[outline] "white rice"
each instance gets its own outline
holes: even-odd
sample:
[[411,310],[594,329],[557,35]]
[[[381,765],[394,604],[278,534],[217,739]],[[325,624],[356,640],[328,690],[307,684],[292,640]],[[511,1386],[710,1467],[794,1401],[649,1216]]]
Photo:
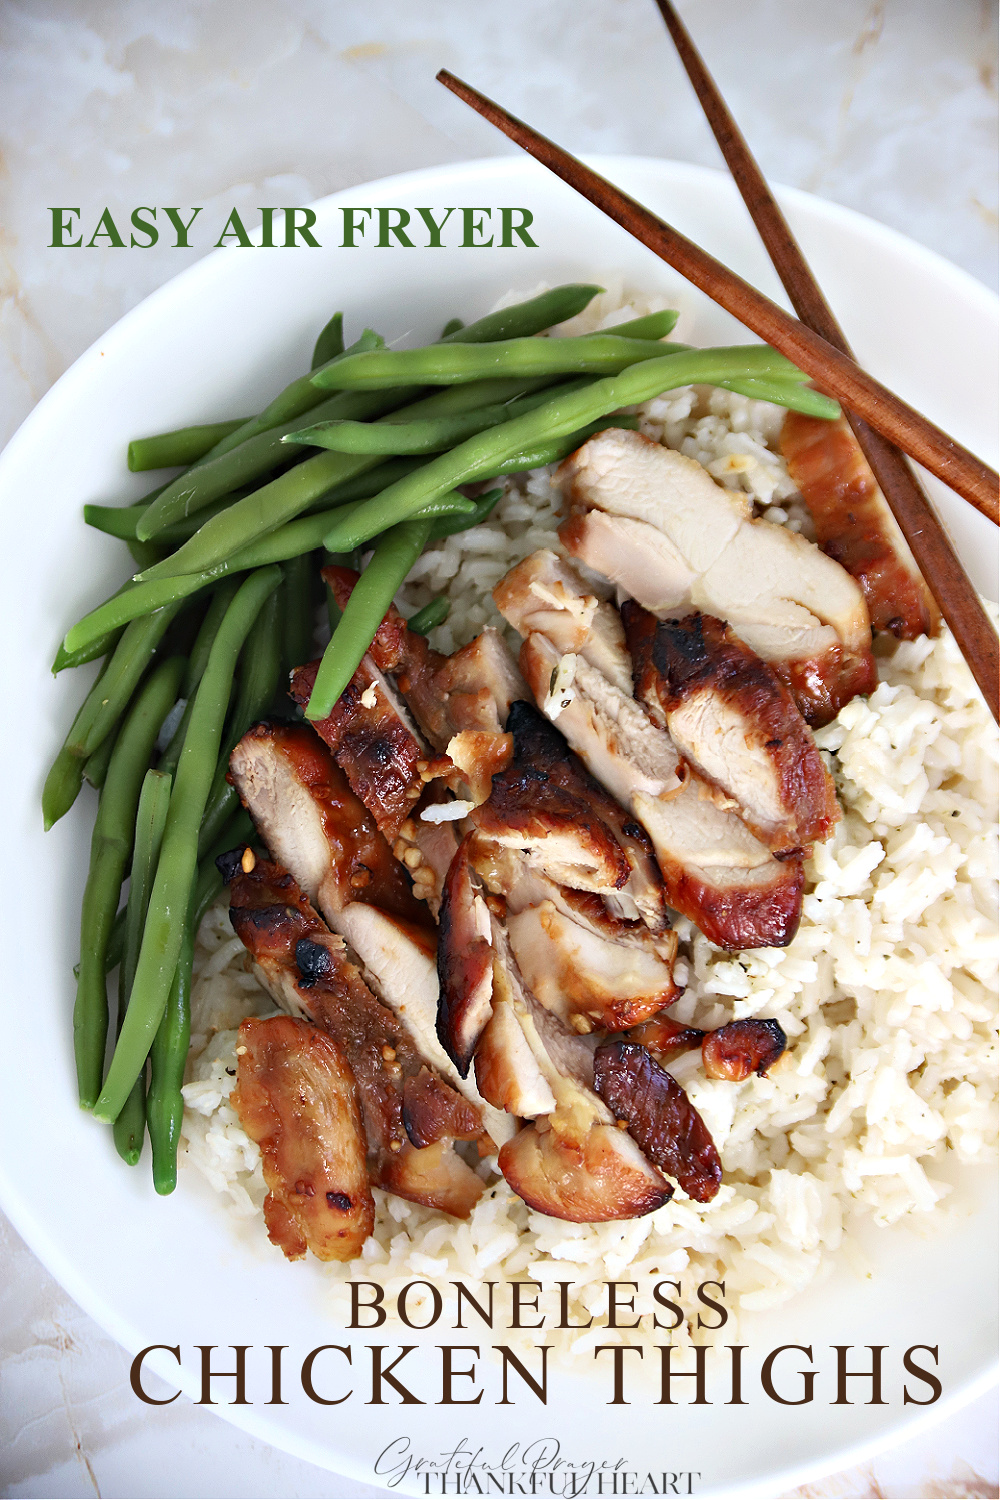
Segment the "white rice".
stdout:
[[[715,948],[682,918],[677,979],[687,987],[672,1014],[706,1029],[743,1016],[775,1016],[789,1037],[789,1051],[770,1076],[737,1085],[705,1078],[697,1051],[670,1065],[707,1123],[721,1155],[725,1180],[713,1202],[698,1206],[680,1191],[653,1215],[622,1223],[577,1226],[533,1213],[498,1179],[492,1157],[479,1168],[489,1187],[468,1221],[459,1222],[378,1192],[376,1231],[354,1264],[324,1266],[335,1299],[349,1279],[378,1280],[392,1296],[414,1277],[478,1282],[522,1276],[575,1283],[577,1321],[606,1307],[606,1279],[681,1279],[686,1291],[705,1279],[725,1279],[729,1310],[761,1311],[787,1300],[828,1269],[835,1253],[855,1254],[846,1228],[857,1213],[884,1227],[905,1219],[926,1226],[946,1218],[948,1186],[937,1173],[949,1153],[963,1163],[984,1162],[996,1151],[997,849],[997,733],[950,634],[889,646],[879,660],[881,684],[869,699],[855,699],[816,738],[829,757],[844,813],[842,824],[809,862],[801,926],[789,948],[729,954]],[[243,1132],[227,1098],[235,1080],[235,1028],[243,1015],[274,1009],[246,970],[243,950],[221,905],[209,913],[199,934],[184,1155],[243,1216],[259,1215],[266,1190],[257,1149]],[[499,618],[488,593],[513,562],[542,546],[555,548],[558,500],[548,469],[513,478],[487,524],[439,543],[418,561],[398,600],[407,615],[442,591],[452,600],[451,616],[431,640],[447,653]],[[721,483],[747,491],[767,519],[808,531],[807,519],[776,446],[782,410],[715,389],[671,392],[640,409],[641,430],[701,461]],[[611,323],[664,306],[613,287],[564,332]],[[564,1334],[563,1354],[577,1355],[610,1336],[600,1317],[589,1332]]]

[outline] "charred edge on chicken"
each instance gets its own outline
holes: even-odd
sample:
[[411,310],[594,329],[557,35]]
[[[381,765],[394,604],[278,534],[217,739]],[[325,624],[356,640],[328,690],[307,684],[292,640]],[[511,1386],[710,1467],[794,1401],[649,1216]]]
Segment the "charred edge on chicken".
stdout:
[[[453,859],[446,878],[439,916],[439,935],[437,962],[440,989],[437,1020],[437,1036],[462,1077],[467,1078],[477,1045],[492,1014],[493,951],[488,935],[489,916],[470,863],[471,840],[475,836],[466,837]],[[481,925],[480,911],[486,919]]]
[[707,1034],[702,1044],[702,1056],[706,1074],[712,1078],[740,1082],[754,1074],[763,1077],[784,1053],[788,1039],[778,1022],[772,1018],[762,1019],[742,1019],[731,1022]]
[[629,1132],[650,1161],[676,1180],[692,1200],[708,1203],[717,1193],[722,1177],[721,1163],[708,1129],[682,1087],[641,1045],[617,1041],[600,1045],[594,1056],[595,1089],[618,1119],[625,1121]]

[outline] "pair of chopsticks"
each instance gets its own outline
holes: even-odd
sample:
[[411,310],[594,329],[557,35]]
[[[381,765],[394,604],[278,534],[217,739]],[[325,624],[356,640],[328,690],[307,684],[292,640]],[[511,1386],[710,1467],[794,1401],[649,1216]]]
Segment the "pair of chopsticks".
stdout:
[[436,74],[439,81],[733,315],[813,377],[822,388],[839,399],[879,485],[995,719],[1000,723],[1000,658],[997,635],[947,535],[900,450],[909,454],[999,526],[998,475],[859,367],[743,137],[669,0],[656,1],[737,185],[801,321],[795,319],[720,262],[571,155],[446,70]]

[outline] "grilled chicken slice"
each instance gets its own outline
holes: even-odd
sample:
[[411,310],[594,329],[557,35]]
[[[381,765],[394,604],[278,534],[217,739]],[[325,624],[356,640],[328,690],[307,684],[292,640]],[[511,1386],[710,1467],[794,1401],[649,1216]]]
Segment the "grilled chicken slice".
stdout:
[[553,645],[558,655],[578,654],[627,696],[631,696],[631,667],[620,617],[613,605],[592,594],[577,568],[551,551],[542,548],[512,567],[492,592],[498,610],[524,639],[539,633]]
[[436,1033],[460,1075],[467,1078],[475,1050],[492,1015],[493,965],[491,917],[480,880],[470,861],[470,849],[474,834],[462,841],[448,872],[439,917],[439,938],[437,956],[439,991]]
[[[448,658],[433,650],[422,635],[410,631],[396,607],[390,607],[369,650],[380,672],[392,674],[423,734],[438,752],[445,750],[452,735],[463,730],[490,730],[501,733],[510,703],[525,694],[522,680],[503,638],[493,627],[487,627],[481,635]],[[340,609],[344,607],[359,576],[347,568],[331,566],[322,571]]]
[[434,1118],[446,1132],[431,1146],[416,1148],[406,1131],[406,1080],[418,1078],[426,1064],[396,1016],[374,996],[347,955],[343,940],[328,931],[292,877],[278,865],[258,860],[250,873],[237,870],[230,884],[230,916],[235,930],[249,951],[261,982],[279,1005],[329,1033],[340,1047],[356,1083],[368,1150],[368,1171],[371,1182],[406,1198],[465,1218],[483,1192],[483,1183],[452,1148],[455,1135],[469,1132],[468,1102],[454,1094],[449,1121],[444,1122],[440,1102],[418,1127],[419,1139],[426,1140]]
[[[396,855],[409,868],[417,895],[437,913],[447,870],[458,840],[437,830],[444,821],[460,817],[488,796],[492,776],[510,762],[512,744],[502,731],[509,704],[524,688],[515,664],[499,633],[490,629],[449,658],[431,649],[423,637],[409,630],[402,616],[390,606],[362,663],[329,718],[316,726],[347,773],[353,789],[372,812]],[[347,568],[329,567],[323,573],[339,605],[346,604],[359,576]],[[308,702],[317,669],[314,663],[293,673],[292,696],[301,703]],[[450,807],[446,787],[468,802],[468,807]]]
[[701,1047],[707,1034],[701,1029],[692,1027],[664,1015],[657,1015],[630,1029],[623,1040],[641,1045],[654,1056],[657,1061],[663,1063],[684,1052]]
[[627,808],[633,791],[641,789],[656,797],[680,788],[677,751],[667,736],[658,731],[633,698],[632,666],[619,613],[612,605],[593,596],[576,568],[544,549],[518,563],[494,589],[494,600],[505,617],[524,638],[520,664],[539,707],[583,757],[592,774]]
[[631,431],[607,429],[565,460],[557,475],[573,511],[560,530],[560,540],[574,556],[611,579],[653,613],[684,613],[696,609],[719,616],[783,678],[808,723],[826,724],[852,696],[873,689],[876,681],[867,609],[859,586],[840,565],[802,537],[766,521],[750,518],[746,501],[718,486],[697,462]]
[[436,942],[432,933],[358,901],[335,914],[330,923],[358,957],[368,986],[407,1028],[423,1059],[445,1080],[451,1089],[463,1095],[480,1117],[493,1143],[500,1146],[513,1132],[513,1123],[483,1100],[473,1080],[460,1073],[438,1036],[439,988]]
[[660,620],[632,601],[624,601],[622,617],[633,662],[636,696],[667,731],[685,759],[708,782],[734,801],[737,813],[768,848],[782,854],[827,838],[840,817],[833,781],[787,688],[766,665],[716,617],[694,613],[679,619]]
[[[354,791],[374,817],[380,831],[392,845],[398,837],[402,823],[411,815],[424,787],[420,768],[426,769],[431,753],[396,688],[376,665],[371,653],[367,653],[329,716],[315,723],[316,731],[330,747]],[[290,692],[293,699],[304,707],[309,701],[320,663],[314,662],[293,671]]]
[[550,900],[508,917],[507,925],[512,950],[526,982],[542,1004],[573,1030],[585,1035],[595,1029],[621,1031],[654,1014],[680,997],[681,992],[673,978],[672,965],[657,953],[651,943],[606,938],[589,926],[574,920]]
[[531,704],[519,700],[511,708],[506,725],[514,740],[514,758],[509,769],[494,779],[491,798],[471,815],[477,830],[497,844],[527,851],[532,862],[555,882],[601,895],[612,912],[630,918],[639,914],[653,931],[666,926],[662,882],[645,832],[585,769],[561,736]]
[[536,997],[571,1029],[583,1035],[599,1027],[617,1031],[659,1011],[680,996],[671,971],[678,941],[670,930],[654,936],[641,922],[628,922],[610,915],[599,898],[562,887],[530,868],[516,850],[503,850],[499,857],[488,841],[473,833],[465,838],[449,874],[441,910],[438,955],[440,997],[437,1032],[460,1072],[466,1070],[492,1013],[492,953],[489,909],[479,874],[482,870],[495,893],[511,892],[507,908],[507,934],[518,966]]
[[473,731],[503,732],[512,702],[527,697],[525,685],[514,659],[502,636],[494,627],[486,627],[477,637],[444,660],[434,678],[435,689],[443,696],[452,732]]
[[[392,851],[395,858],[403,864],[413,881],[414,895],[428,907],[433,917],[437,920],[447,873],[458,846],[459,839],[452,816],[455,802],[447,793],[441,783],[430,784],[416,805],[411,816],[404,820]],[[437,814],[446,809],[448,816],[441,820]]]
[[284,1015],[267,1018],[246,1018],[238,1029],[238,1083],[230,1098],[245,1131],[261,1148],[263,1172],[269,1189],[263,1208],[269,1238],[290,1260],[301,1259],[309,1249],[321,1260],[347,1261],[358,1255],[374,1227],[374,1206],[366,1166],[367,1148],[354,1079],[342,1051],[332,1035],[307,1022]]
[[494,919],[494,1016],[482,1037],[475,1061],[482,1091],[523,1117],[535,1119],[501,1148],[499,1167],[512,1189],[534,1210],[574,1222],[602,1222],[631,1218],[654,1211],[670,1198],[671,1188],[628,1136],[616,1127],[613,1115],[593,1090],[593,1056],[583,1039],[573,1036],[529,993],[509,949],[502,924]]
[[459,774],[460,782],[455,788],[460,800],[466,801],[465,812],[487,800],[491,792],[493,777],[507,769],[513,758],[513,737],[509,734],[486,730],[463,730],[452,737],[447,748],[447,755]]
[[678,1182],[688,1196],[699,1202],[709,1202],[716,1194],[722,1178],[721,1163],[709,1131],[680,1084],[638,1044],[617,1040],[599,1046],[594,1059],[595,1088],[649,1158]]
[[644,1047],[661,1064],[686,1051],[701,1048],[705,1073],[709,1078],[740,1082],[755,1074],[765,1076],[783,1054],[787,1045],[787,1037],[775,1019],[740,1019],[708,1032],[688,1026],[665,1015],[659,1015],[630,1029],[623,1040]]
[[[469,864],[491,893],[505,898],[509,932],[515,955],[536,995],[574,1030],[584,1035],[597,1025],[616,1030],[627,1013],[634,1020],[672,1002],[679,992],[672,977],[678,937],[669,927],[653,933],[640,918],[629,920],[609,912],[600,896],[557,884],[532,865],[519,849],[502,848],[477,835],[469,839]],[[628,990],[619,988],[619,978]]]
[[273,857],[294,873],[307,898],[327,913],[334,913],[360,898],[411,922],[428,924],[426,909],[413,895],[411,885],[362,801],[354,794],[328,748],[308,724],[265,720],[251,727],[231,755],[229,776]]
[[521,666],[539,706],[590,770],[591,774],[626,808],[637,791],[656,797],[678,793],[688,773],[671,738],[651,721],[649,715],[635,700],[632,690],[631,659],[626,656],[630,676],[627,694],[580,655],[560,656],[546,636],[531,634],[525,641],[520,654]]
[[[579,646],[580,654],[560,658],[548,637],[536,632],[528,636],[521,651],[521,666],[536,698],[592,772],[650,833],[671,907],[694,921],[711,940],[727,948],[785,945],[795,933],[800,915],[803,884],[801,860],[776,861],[733,811],[717,805],[718,794],[698,777],[690,774],[669,734],[632,698],[632,662],[623,643],[616,648],[615,678],[622,678],[621,663],[627,664],[628,694],[588,661],[589,636],[561,634],[561,639]],[[529,624],[532,605],[524,599],[535,575],[522,564],[507,579],[520,572],[519,588],[500,586],[514,623]],[[587,592],[578,574],[565,566],[561,569],[559,604],[573,614],[566,597]],[[559,634],[564,630],[557,620],[549,626]],[[603,640],[611,639],[610,628],[603,628]],[[551,576],[551,564],[538,570]]]
[[715,805],[711,787],[692,775],[678,794],[666,800],[639,793],[633,798],[633,812],[649,833],[664,878],[669,905],[694,921],[710,942],[729,950],[787,946],[796,933],[801,915],[804,875],[801,856],[777,860],[733,813]]
[[780,445],[791,475],[813,519],[819,546],[857,580],[864,594],[873,630],[888,632],[901,639],[914,639],[923,634],[936,635],[941,625],[938,610],[846,419],[830,422],[789,411],[783,423]]
[[[329,717],[316,723],[316,730],[331,749],[360,802],[368,809],[395,855],[412,877],[414,896],[436,912],[445,875],[457,841],[420,817],[421,808],[438,801],[442,792],[427,783],[432,779],[430,750],[391,679],[381,672],[368,652]],[[290,694],[298,703],[308,703],[319,663],[312,663],[293,671]]]
[[[251,729],[233,752],[230,774],[268,847],[324,915],[327,924],[348,943],[360,959],[366,981],[406,1027],[423,1060],[442,1075],[478,1109],[484,1105],[472,1082],[460,1077],[437,1037],[436,932],[425,905],[414,898],[405,876],[364,807],[352,793],[323,743],[307,725],[279,726],[267,722]],[[456,846],[453,828],[426,825],[420,835],[429,846],[441,846],[440,859],[446,872]],[[496,1111],[489,1111],[485,1126],[498,1146],[510,1134],[510,1126]],[[364,883],[352,884],[359,848],[373,877]]]

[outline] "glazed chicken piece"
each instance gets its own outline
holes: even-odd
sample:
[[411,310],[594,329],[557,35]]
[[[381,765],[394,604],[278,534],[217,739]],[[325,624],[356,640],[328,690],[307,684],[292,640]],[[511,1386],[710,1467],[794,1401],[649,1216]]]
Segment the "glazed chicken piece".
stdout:
[[[478,1108],[484,1107],[473,1083],[460,1077],[437,1037],[436,930],[424,903],[415,899],[405,875],[363,805],[353,795],[325,745],[307,724],[287,726],[266,722],[252,728],[232,753],[230,776],[269,849],[319,909],[331,929],[348,942],[360,962],[366,982],[396,1014],[425,1062]],[[486,1110],[487,1131],[498,1145],[508,1137],[511,1127],[496,1111]],[[447,840],[443,865],[446,872],[455,846],[454,831],[427,826],[427,842]],[[355,884],[359,849],[371,878]]]
[[479,1111],[445,1084],[430,1097],[420,1078],[427,1066],[404,1026],[372,993],[346,951],[343,940],[328,931],[292,877],[279,866],[259,859],[248,873],[237,863],[230,862],[230,915],[234,929],[254,959],[255,972],[280,1007],[303,1018],[334,1038],[356,1083],[368,1151],[367,1164],[371,1182],[406,1198],[465,1218],[483,1191],[482,1181],[453,1150],[454,1140],[479,1137],[483,1127]]
[[447,874],[439,917],[440,926],[437,959],[439,995],[436,1025],[438,1037],[462,1078],[467,1078],[475,1050],[492,1015],[493,973],[492,924],[482,884],[470,861],[470,850],[475,836],[465,837]]
[[[451,871],[442,908],[438,960],[443,985],[438,1034],[456,1065],[465,1066],[489,1013],[487,898],[481,887],[504,899],[508,935],[515,958],[535,996],[573,1031],[584,1035],[598,1028],[618,1030],[669,1005],[680,993],[672,974],[678,944],[675,932],[665,928],[654,934],[640,919],[628,920],[609,912],[600,896],[560,885],[533,866],[519,848],[501,847],[475,832],[464,841]],[[469,972],[475,963],[479,989]]]
[[[445,874],[458,842],[453,836],[435,824],[420,820],[421,807],[439,802],[444,790],[429,785],[431,752],[391,679],[380,671],[368,652],[329,717],[315,724],[315,729],[329,747],[359,800],[371,814],[397,860],[404,864],[413,881],[414,895],[436,913]],[[308,704],[319,663],[315,662],[294,670],[289,694],[300,704]]]
[[787,1036],[775,1019],[739,1019],[707,1033],[661,1014],[629,1030],[623,1040],[644,1047],[661,1064],[686,1051],[700,1048],[706,1076],[739,1083],[754,1074],[765,1076],[783,1054],[787,1045]]
[[677,620],[660,620],[630,600],[622,604],[622,618],[633,663],[636,697],[671,736],[683,757],[704,779],[733,801],[735,810],[762,843],[776,853],[788,853],[827,838],[840,817],[833,781],[787,688],[766,665],[716,617],[696,613]]
[[[408,630],[404,617],[391,605],[369,649],[371,661],[380,673],[403,679],[398,686],[423,734],[431,745],[439,751],[444,749],[450,736],[446,706],[434,684],[434,675],[447,659],[431,648],[424,637]],[[360,576],[351,569],[336,565],[323,568],[322,574],[338,607],[343,611]]]
[[642,922],[627,922],[608,913],[600,897],[564,888],[527,866],[517,851],[503,850],[500,856],[475,832],[463,841],[448,877],[441,910],[438,961],[440,985],[438,1036],[460,1073],[465,1074],[491,1013],[493,956],[491,945],[490,907],[483,880],[494,895],[510,891],[510,900],[504,902],[507,936],[520,971],[536,998],[572,1031],[584,1035],[596,1029],[620,1030],[656,1013],[679,997],[680,991],[672,975],[678,940],[671,930],[652,935]]
[[252,726],[231,754],[229,778],[251,814],[265,844],[280,864],[291,870],[310,901],[327,913],[339,913],[350,901],[365,900],[412,923],[430,926],[426,909],[413,895],[411,884],[362,801],[355,795],[326,745],[308,724],[266,720]]
[[[501,733],[511,702],[524,695],[524,685],[500,633],[488,626],[479,636],[447,658],[430,647],[424,637],[409,630],[401,614],[391,605],[369,649],[379,671],[392,674],[417,723],[430,744],[439,752],[446,750],[451,737],[462,730]],[[322,571],[340,609],[345,607],[359,576],[350,569],[332,565]]]
[[[429,749],[393,683],[377,667],[370,652],[366,654],[329,716],[315,723],[315,729],[332,750],[356,795],[372,814],[380,831],[392,847],[405,820],[410,817],[425,785],[420,770],[426,770],[430,757]],[[293,671],[290,692],[293,700],[304,706],[308,704],[319,667],[316,661]]]
[[599,893],[613,913],[631,919],[640,914],[652,931],[666,927],[662,882],[645,832],[587,771],[559,733],[530,703],[520,701],[512,705],[506,725],[514,740],[514,757],[509,769],[494,778],[491,798],[471,815],[473,824],[484,837],[501,847],[519,848],[551,880],[575,889]]
[[353,903],[336,916],[336,929],[359,959],[366,982],[387,1007],[392,1010],[407,1029],[425,1062],[469,1101],[482,1117],[487,1134],[497,1147],[513,1133],[513,1123],[489,1105],[481,1096],[473,1079],[460,1073],[438,1035],[439,994],[438,953],[433,934],[363,903]]
[[470,642],[445,659],[434,677],[434,687],[444,698],[452,734],[467,731],[502,733],[512,703],[527,696],[525,683],[503,638],[494,627],[488,626]]
[[702,1046],[706,1034],[703,1030],[690,1026],[662,1014],[647,1020],[629,1030],[622,1040],[643,1046],[660,1063],[666,1062],[685,1052]]
[[621,654],[628,669],[628,690],[615,685],[581,654],[561,656],[548,638],[535,632],[526,639],[520,653],[521,665],[540,710],[554,723],[597,780],[625,807],[629,807],[636,791],[656,797],[678,794],[688,774],[675,745],[633,696],[631,661],[623,646]]
[[867,609],[859,586],[839,564],[800,535],[750,516],[747,500],[719,487],[697,462],[634,432],[608,428],[566,459],[557,474],[572,511],[560,530],[560,539],[572,555],[604,575],[653,613],[674,615],[698,610],[718,616],[783,678],[807,722],[817,725],[829,722],[853,695],[872,691],[876,682]]
[[[423,637],[411,631],[393,606],[380,625],[370,649],[332,713],[315,726],[347,774],[352,788],[374,815],[395,856],[410,870],[417,896],[437,914],[446,874],[459,840],[446,825],[488,797],[492,776],[509,764],[513,743],[501,730],[510,703],[525,687],[499,632],[490,629],[449,658],[432,650]],[[339,605],[346,604],[359,576],[347,568],[329,567],[323,573]],[[307,703],[319,664],[313,663],[294,672],[291,693],[299,703]],[[453,806],[451,792],[468,805]]]
[[793,479],[812,517],[820,547],[856,579],[864,593],[873,630],[886,631],[900,639],[914,639],[923,634],[936,635],[941,623],[935,602],[919,572],[900,529],[881,492],[846,419],[829,422],[788,411],[781,432],[781,450]]
[[619,613],[613,605],[594,596],[575,567],[543,549],[512,568],[493,591],[494,600],[503,615],[524,638],[520,664],[539,707],[558,728],[595,776],[623,806],[628,807],[633,792],[640,789],[656,797],[679,790],[683,777],[677,752],[669,737],[655,728],[633,697],[632,666]]
[[493,942],[494,958],[493,1013],[476,1052],[476,1073],[484,1097],[533,1123],[522,1128],[500,1151],[499,1166],[510,1187],[534,1210],[565,1220],[591,1223],[626,1219],[652,1212],[670,1198],[671,1188],[630,1137],[616,1126],[613,1114],[593,1090],[593,1055],[585,1042],[566,1030],[527,989],[507,944],[502,922],[494,920]]
[[243,1020],[237,1038],[238,1082],[230,1097],[246,1133],[260,1146],[264,1176],[269,1189],[263,1208],[269,1239],[291,1260],[301,1259],[309,1249],[321,1260],[347,1261],[358,1255],[374,1227],[374,1206],[366,1166],[367,1147],[353,1074],[332,1035],[305,1021],[284,1015]]
[[521,650],[521,666],[537,701],[594,774],[651,836],[671,907],[693,920],[710,940],[725,948],[782,946],[791,940],[799,920],[804,879],[800,860],[777,861],[730,808],[718,806],[718,794],[685,766],[671,737],[632,696],[632,665],[617,610],[592,598],[577,571],[546,552],[517,565],[494,591],[511,623],[520,631],[543,621],[536,608],[538,582],[546,591],[547,626],[562,644],[574,645],[578,652],[563,657],[547,634],[529,633]]
[[633,812],[649,833],[664,878],[669,905],[692,919],[712,944],[734,951],[763,947],[783,947],[790,943],[799,926],[804,886],[803,862],[799,855],[777,860],[736,815],[715,805],[712,789],[692,775],[678,794],[668,800],[637,793],[633,799]]
[[525,980],[542,1005],[577,1033],[586,1034],[596,1029],[620,1032],[677,1000],[681,992],[673,978],[672,963],[677,939],[672,932],[669,958],[657,951],[647,931],[622,931],[620,922],[613,937],[606,936],[594,922],[578,921],[579,912],[569,916],[562,904],[547,900],[508,917],[507,926],[512,950]]
[[628,1132],[641,1147],[646,1156],[680,1184],[684,1191],[697,1202],[708,1202],[716,1195],[722,1176],[721,1163],[709,1131],[682,1087],[642,1046],[616,1039],[599,1047],[594,1058],[595,1087],[619,1120],[626,1121]]
[[620,617],[614,606],[592,593],[575,567],[550,550],[540,549],[510,569],[493,591],[493,599],[499,611],[524,639],[539,633],[553,645],[559,656],[578,654],[623,694],[631,695],[631,671]]
[[786,1034],[776,1020],[743,1018],[729,1023],[707,1034],[702,1043],[703,1064],[708,1077],[742,1083],[754,1074],[764,1077],[784,1053],[787,1045]]

